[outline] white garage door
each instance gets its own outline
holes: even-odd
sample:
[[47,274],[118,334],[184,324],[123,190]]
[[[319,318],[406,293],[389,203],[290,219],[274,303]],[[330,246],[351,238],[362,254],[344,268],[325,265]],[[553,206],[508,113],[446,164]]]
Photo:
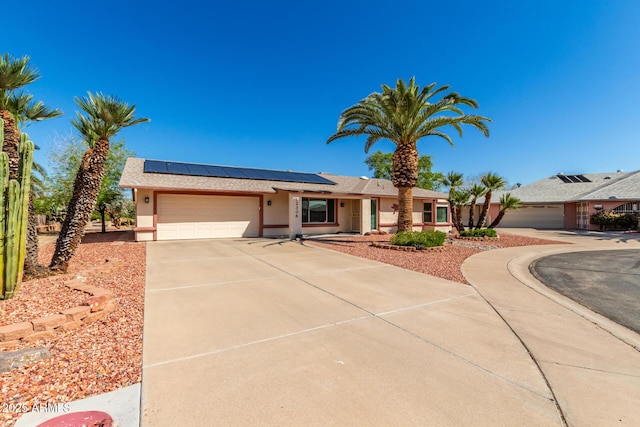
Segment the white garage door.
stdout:
[[510,210],[506,212],[504,217],[499,226],[500,227],[525,228],[556,229],[564,229],[564,205],[560,204],[553,205],[527,205],[523,206],[517,210]]
[[259,198],[253,197],[186,195],[160,194],[157,199],[157,240],[220,238],[241,237],[259,237]]

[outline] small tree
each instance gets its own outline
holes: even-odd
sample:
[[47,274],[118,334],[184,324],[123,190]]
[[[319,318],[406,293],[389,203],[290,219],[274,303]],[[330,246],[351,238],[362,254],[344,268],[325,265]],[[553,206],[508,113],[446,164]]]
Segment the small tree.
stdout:
[[455,189],[451,194],[450,192],[449,201],[452,212],[452,217],[453,223],[457,230],[460,232],[464,231],[465,229],[462,219],[462,214],[463,208],[469,201],[471,194],[469,190],[465,188]]
[[475,229],[479,229],[484,227],[486,219],[489,209],[492,197],[493,192],[504,188],[507,182],[500,176],[494,173],[486,173],[481,179],[481,184],[486,188],[486,192],[482,210],[479,218],[476,224]]
[[458,231],[464,231],[464,226],[461,221],[456,220],[461,217],[461,213],[457,211],[467,202],[463,200],[464,191],[461,195],[461,189],[464,184],[463,174],[454,171],[450,171],[443,180],[443,184],[449,188],[449,193],[448,200],[451,208],[452,220],[455,226]]
[[468,226],[471,230],[474,226],[474,215],[476,204],[477,199],[485,195],[487,191],[487,188],[475,182],[469,189],[471,200],[469,206],[469,217]]
[[521,200],[516,197],[511,195],[511,193],[506,193],[500,197],[500,204],[501,208],[498,215],[488,228],[496,228],[502,220],[507,210],[514,210],[518,209],[521,205]]
[[[72,196],[74,183],[86,146],[83,142],[70,136],[59,140],[55,147],[49,152],[49,164],[51,172],[45,179],[46,195],[37,199],[36,203],[41,213],[48,213],[64,211]],[[127,158],[134,157],[135,153],[126,148],[124,138],[112,143],[105,165],[104,177],[101,185],[96,204],[96,211],[101,215],[103,232],[106,232],[105,218],[108,205],[124,197],[124,190],[119,187],[119,180]]]

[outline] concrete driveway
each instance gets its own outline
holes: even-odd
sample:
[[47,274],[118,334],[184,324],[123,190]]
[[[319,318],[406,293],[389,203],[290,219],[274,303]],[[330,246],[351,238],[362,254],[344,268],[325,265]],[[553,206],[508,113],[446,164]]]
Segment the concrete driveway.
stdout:
[[538,367],[509,327],[473,288],[399,268],[293,242],[262,239],[154,242],[147,245],[147,280],[144,327],[142,401],[142,423],[146,426],[212,425],[563,425],[551,392]]
[[592,251],[625,251],[640,249],[640,234],[556,231],[513,230],[517,234],[568,242],[573,244],[519,247],[482,252],[467,259],[461,268],[464,276],[483,297],[490,303],[522,341],[538,364],[554,394],[567,426],[609,426],[614,425],[639,426],[640,420],[640,335],[596,313],[548,288],[534,277],[529,270],[531,263],[544,256],[579,251],[587,258]]

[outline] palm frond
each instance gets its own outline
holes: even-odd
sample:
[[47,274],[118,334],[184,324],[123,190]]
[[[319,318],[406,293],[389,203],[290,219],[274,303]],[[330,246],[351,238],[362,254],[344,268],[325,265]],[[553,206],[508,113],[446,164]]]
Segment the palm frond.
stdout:
[[88,91],[87,96],[82,98],[78,97],[75,98],[76,105],[85,113],[78,112],[76,117],[72,123],[91,147],[98,140],[102,138],[109,139],[117,133],[123,128],[150,121],[148,118],[135,118],[136,105],[130,105],[116,97],[99,93],[94,94]]
[[415,145],[421,139],[428,136],[435,136],[443,139],[453,146],[453,141],[446,131],[445,127],[450,126],[462,137],[464,125],[469,125],[481,131],[486,136],[490,135],[487,124],[490,120],[484,116],[464,114],[462,107],[478,108],[478,103],[473,99],[464,97],[456,92],[449,92],[449,85],[439,87],[434,83],[421,87],[415,84],[415,77],[412,77],[407,84],[403,79],[398,79],[394,88],[385,84],[381,85],[382,92],[374,92],[342,112],[339,118],[336,132],[327,139],[327,143],[349,136],[368,135],[364,147],[366,153],[377,142],[382,139],[390,140],[398,147],[408,144]]
[[33,95],[25,93],[15,93],[8,97],[6,105],[6,109],[11,112],[15,119],[18,127],[21,130],[25,128],[34,122],[44,120],[61,116],[63,114],[62,110],[50,108],[41,101],[33,101]]
[[40,76],[38,69],[30,65],[30,60],[29,56],[24,56],[20,58],[14,58],[7,53],[0,56],[0,97],[3,98],[7,91],[13,91],[36,81]]

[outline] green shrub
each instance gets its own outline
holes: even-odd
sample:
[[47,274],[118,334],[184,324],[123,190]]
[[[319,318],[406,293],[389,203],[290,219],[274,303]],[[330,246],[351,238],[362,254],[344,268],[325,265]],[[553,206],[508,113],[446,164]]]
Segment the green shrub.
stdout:
[[590,224],[600,225],[602,230],[622,230],[637,229],[640,215],[636,214],[617,214],[611,211],[602,211],[590,216]]
[[418,248],[423,247],[443,246],[446,238],[446,233],[439,231],[428,230],[428,231],[401,232],[396,234],[391,237],[390,243],[394,245],[405,246],[413,246]]
[[485,228],[487,229],[478,229],[462,231],[459,233],[461,237],[497,237],[497,233],[494,229],[490,228]]

